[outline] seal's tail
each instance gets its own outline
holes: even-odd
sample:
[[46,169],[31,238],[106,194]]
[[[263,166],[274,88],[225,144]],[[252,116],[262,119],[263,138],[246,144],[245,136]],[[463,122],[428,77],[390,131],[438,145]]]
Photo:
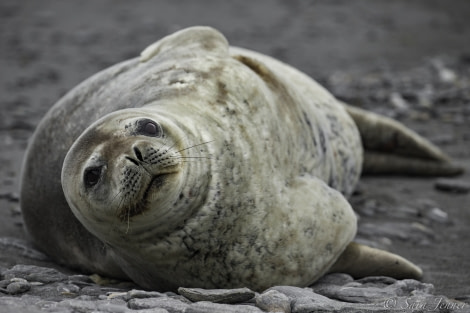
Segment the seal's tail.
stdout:
[[464,171],[462,167],[452,163],[449,157],[437,147],[427,140],[402,124],[389,118],[354,107],[344,104],[347,111],[355,122],[359,130],[365,151],[363,169],[363,173],[368,174],[399,174],[429,176],[449,176],[461,174]]
[[386,251],[351,242],[337,260],[335,264],[330,269],[329,273],[338,272],[349,274],[355,278],[360,278],[370,276],[387,276],[399,279],[406,279],[410,278],[415,279],[420,279],[422,276],[422,270],[417,266],[402,257]]

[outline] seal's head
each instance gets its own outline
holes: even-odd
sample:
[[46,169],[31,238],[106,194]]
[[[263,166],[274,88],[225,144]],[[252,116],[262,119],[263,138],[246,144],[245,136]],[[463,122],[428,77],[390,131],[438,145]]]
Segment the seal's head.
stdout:
[[[184,165],[181,145],[182,141],[181,130],[170,120],[144,109],[128,109],[112,113],[99,120],[86,129],[73,145],[67,154],[62,168],[62,185],[67,200],[73,212],[88,230],[104,241],[111,242],[116,238],[116,234],[126,234],[131,226],[132,231],[147,230],[151,227],[164,231],[176,217],[174,213],[168,214],[180,194],[184,173]],[[155,220],[161,221],[156,225]],[[180,212],[183,216],[186,212]]]

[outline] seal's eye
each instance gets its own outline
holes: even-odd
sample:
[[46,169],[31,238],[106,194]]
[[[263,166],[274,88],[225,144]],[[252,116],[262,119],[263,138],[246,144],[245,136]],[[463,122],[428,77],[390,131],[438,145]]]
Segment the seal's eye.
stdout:
[[102,167],[91,167],[86,169],[85,168],[84,177],[84,182],[87,188],[88,187],[92,187],[98,183],[100,179],[102,170]]
[[138,121],[137,126],[137,134],[142,135],[153,137],[161,137],[162,135],[162,130],[161,126],[157,123],[153,121],[148,119],[146,119]]

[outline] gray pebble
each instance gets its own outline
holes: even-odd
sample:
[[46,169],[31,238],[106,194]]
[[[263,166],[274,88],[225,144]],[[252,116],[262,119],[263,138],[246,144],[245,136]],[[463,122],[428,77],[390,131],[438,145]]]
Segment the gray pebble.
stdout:
[[439,190],[444,191],[458,193],[468,193],[470,190],[470,183],[466,181],[454,179],[446,179],[442,178],[435,181],[435,188]]
[[130,309],[136,310],[156,308],[162,308],[166,310],[171,313],[182,313],[185,309],[189,307],[189,304],[183,302],[172,298],[166,297],[159,297],[157,298],[150,298],[138,299],[140,298],[131,299],[127,304]]
[[269,290],[264,293],[257,296],[256,299],[256,306],[265,311],[272,312],[276,312],[291,313],[291,302],[289,298],[284,294],[283,294],[278,291],[274,290]]
[[445,223],[449,222],[448,214],[442,210],[436,207],[431,209],[426,213],[426,217],[427,217],[431,220],[440,223]]
[[260,313],[264,312],[259,309],[259,308],[247,305],[232,305],[216,303],[210,302],[202,301],[193,304],[184,311],[184,313],[222,313],[220,312],[229,313]]
[[27,280],[19,278],[13,278],[6,288],[7,293],[12,294],[10,295],[15,295],[23,293],[31,289],[31,285]]
[[247,301],[251,299],[255,296],[255,293],[251,290],[247,288],[231,289],[210,289],[190,288],[186,288],[180,287],[178,290],[179,293],[190,300],[194,302],[203,301],[207,301],[217,303],[224,303],[228,304],[239,303]]

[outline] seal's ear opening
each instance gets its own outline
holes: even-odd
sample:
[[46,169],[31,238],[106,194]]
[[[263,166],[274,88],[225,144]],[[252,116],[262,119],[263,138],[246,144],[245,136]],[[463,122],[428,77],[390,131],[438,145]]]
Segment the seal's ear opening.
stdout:
[[156,56],[162,56],[171,53],[172,57],[179,56],[192,56],[200,54],[208,55],[209,54],[224,56],[228,55],[228,41],[220,32],[211,27],[199,26],[187,28],[165,37],[144,49],[141,53],[140,58],[140,62],[146,62]]

